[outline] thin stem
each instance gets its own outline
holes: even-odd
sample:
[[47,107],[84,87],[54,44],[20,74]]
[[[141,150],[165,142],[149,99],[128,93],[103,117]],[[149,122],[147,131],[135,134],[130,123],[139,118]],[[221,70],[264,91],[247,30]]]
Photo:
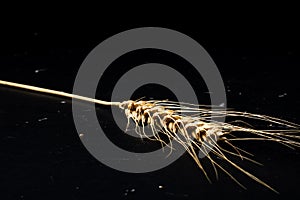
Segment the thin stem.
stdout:
[[120,102],[109,102],[92,98],[82,96],[74,94],[67,93],[59,91],[48,89],[38,87],[22,84],[11,82],[0,80],[0,85],[5,85],[17,88],[20,88],[38,92],[56,95],[66,97],[80,100],[88,102],[90,102],[103,105],[118,106],[120,105]]

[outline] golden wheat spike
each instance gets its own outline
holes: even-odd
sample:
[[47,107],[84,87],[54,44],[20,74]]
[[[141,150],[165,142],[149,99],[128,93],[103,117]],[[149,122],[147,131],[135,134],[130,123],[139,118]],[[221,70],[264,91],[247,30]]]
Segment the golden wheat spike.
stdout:
[[[211,182],[197,155],[196,151],[198,151],[206,156],[209,160],[214,168],[217,177],[217,168],[223,171],[235,182],[242,187],[246,188],[214,159],[209,154],[213,154],[226,161],[233,167],[237,169],[255,181],[264,186],[277,193],[277,191],[267,184],[239,166],[229,159],[225,154],[227,153],[255,163],[260,164],[254,160],[243,155],[241,152],[251,155],[251,154],[240,148],[234,146],[230,141],[241,140],[260,140],[277,142],[291,148],[300,147],[299,139],[300,125],[280,119],[268,116],[234,111],[213,110],[209,109],[214,106],[196,105],[187,103],[167,101],[166,100],[136,101],[129,100],[122,102],[110,102],[49,89],[28,85],[0,80],[0,85],[4,85],[43,93],[66,97],[108,106],[117,106],[124,111],[129,123],[131,118],[135,122],[137,135],[146,136],[145,132],[145,126],[149,124],[153,138],[147,136],[148,139],[159,141],[164,146],[170,147],[172,153],[172,142],[175,141],[181,144],[203,172],[208,181]],[[270,122],[283,126],[287,129],[275,130],[257,130],[253,128],[246,128],[228,123],[208,120],[212,114],[219,116],[232,116]],[[254,137],[233,137],[235,131],[251,133]],[[223,142],[232,147],[234,151],[226,150],[217,144]],[[158,134],[160,132],[168,137],[168,143],[162,140]]]

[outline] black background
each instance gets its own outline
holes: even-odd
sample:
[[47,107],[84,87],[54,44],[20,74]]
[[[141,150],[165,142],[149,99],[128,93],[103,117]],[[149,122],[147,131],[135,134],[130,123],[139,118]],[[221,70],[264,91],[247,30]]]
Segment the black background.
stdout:
[[[242,142],[240,146],[255,154],[255,159],[265,165],[261,167],[245,161],[236,162],[278,190],[281,194],[277,195],[233,169],[232,173],[249,189],[243,190],[224,174],[220,172],[220,180],[213,180],[213,184],[208,183],[189,155],[185,155],[169,166],[156,172],[141,174],[129,174],[110,169],[93,158],[81,143],[76,131],[72,117],[71,101],[67,99],[34,93],[0,86],[0,161],[0,195],[5,198],[20,199],[46,198],[91,199],[107,197],[115,199],[150,198],[181,199],[198,198],[207,199],[235,197],[254,198],[260,197],[277,198],[284,198],[291,195],[298,195],[300,158],[299,160],[299,150],[292,150],[273,143],[261,142]],[[299,76],[298,69],[300,65],[299,34],[295,22],[280,17],[234,21],[230,20],[207,22],[203,19],[192,18],[179,21],[173,20],[140,21],[132,20],[128,22],[106,22],[102,19],[93,23],[87,23],[88,20],[63,20],[29,23],[21,18],[19,23],[10,23],[1,30],[0,79],[71,92],[77,71],[84,59],[93,48],[106,38],[128,29],[147,26],[157,26],[177,30],[191,37],[201,44],[211,56],[220,70],[227,90],[228,106],[238,110],[270,115],[299,123]],[[200,85],[197,90],[202,91],[203,96],[208,96]],[[132,145],[143,146],[137,139]],[[108,109],[99,107],[98,112],[104,112]],[[34,71],[38,69],[43,69],[38,74]],[[108,132],[114,135],[114,128]],[[117,67],[114,73],[118,73]]]

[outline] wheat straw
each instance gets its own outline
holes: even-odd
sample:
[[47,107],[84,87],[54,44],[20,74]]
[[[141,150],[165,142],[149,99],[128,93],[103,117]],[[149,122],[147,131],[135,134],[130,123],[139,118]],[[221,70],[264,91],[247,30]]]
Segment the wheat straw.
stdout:
[[[4,85],[49,94],[71,98],[103,105],[116,106],[125,111],[125,114],[128,120],[127,130],[131,119],[136,124],[135,129],[136,133],[151,140],[159,141],[162,146],[170,147],[170,153],[174,150],[172,145],[173,141],[180,143],[200,168],[209,182],[211,181],[202,164],[198,156],[197,152],[201,153],[207,157],[211,163],[215,172],[217,178],[218,174],[217,168],[226,173],[232,180],[242,187],[245,188],[241,183],[212,157],[212,154],[226,161],[232,166],[262,185],[277,193],[277,191],[266,183],[256,177],[233,162],[226,154],[241,158],[260,165],[262,165],[248,156],[254,156],[246,151],[232,144],[235,141],[242,141],[259,140],[276,142],[293,149],[300,146],[299,138],[300,125],[284,120],[264,115],[254,114],[229,110],[225,111],[214,106],[200,105],[178,102],[160,100],[142,101],[143,100],[135,101],[130,100],[122,102],[109,102],[95,99],[74,94],[27,85],[0,80],[0,85]],[[234,125],[235,120],[230,123],[220,122],[213,119],[220,117],[229,117],[227,116],[258,120],[279,125],[283,127],[279,130],[262,130]],[[240,137],[233,136],[235,132],[239,132],[250,133],[250,136]],[[145,133],[145,126],[149,125],[152,135],[150,136]],[[225,149],[218,144],[224,143],[230,146],[232,150]],[[167,141],[162,140],[158,133],[164,134],[169,139]],[[248,124],[240,120],[246,125]]]

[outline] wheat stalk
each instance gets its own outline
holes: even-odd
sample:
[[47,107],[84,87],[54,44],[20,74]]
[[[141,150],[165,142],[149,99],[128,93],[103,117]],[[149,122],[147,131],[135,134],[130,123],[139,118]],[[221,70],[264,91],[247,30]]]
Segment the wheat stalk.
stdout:
[[[197,105],[179,102],[151,100],[152,101],[136,101],[130,100],[122,102],[109,102],[49,89],[0,80],[0,85],[4,85],[19,88],[50,94],[66,97],[108,106],[117,106],[125,112],[129,124],[131,119],[135,124],[136,133],[143,137],[160,142],[163,146],[167,146],[173,151],[172,142],[175,141],[181,144],[193,159],[202,171],[210,183],[211,181],[208,175],[202,165],[197,153],[198,152],[207,157],[213,166],[217,178],[218,176],[217,168],[223,171],[234,181],[243,188],[246,188],[240,182],[217,162],[210,154],[213,154],[229,163],[230,165],[239,170],[257,182],[277,193],[277,191],[266,183],[256,177],[233,162],[226,154],[233,155],[257,164],[261,164],[246,156],[244,154],[252,155],[242,149],[237,147],[232,144],[233,141],[252,140],[260,140],[278,142],[290,148],[300,147],[299,137],[300,125],[284,120],[264,115],[254,114],[242,112],[218,109],[210,109],[212,106],[201,105]],[[262,130],[234,125],[234,123],[219,122],[213,119],[220,117],[229,117],[237,117],[248,118],[277,124],[283,127],[281,130]],[[234,132],[244,132],[252,134],[251,137],[235,137]],[[231,151],[220,146],[221,141],[232,147]],[[145,128],[148,124],[153,135],[149,136],[145,133]],[[167,142],[161,139],[159,133],[163,134],[169,138]]]

